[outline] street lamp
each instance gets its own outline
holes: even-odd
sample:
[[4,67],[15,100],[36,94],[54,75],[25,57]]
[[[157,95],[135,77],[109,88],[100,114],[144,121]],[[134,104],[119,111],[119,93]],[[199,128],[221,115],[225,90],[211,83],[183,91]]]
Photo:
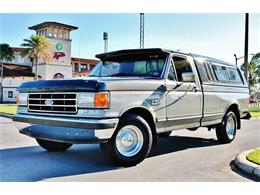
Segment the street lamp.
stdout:
[[108,52],[108,32],[103,32],[104,48],[104,51],[105,53]]
[[[236,65],[237,65],[237,61],[244,58],[245,56],[238,57],[236,56],[238,55],[234,54],[235,60]],[[256,54],[250,53],[252,54],[247,54],[250,55],[254,56]]]

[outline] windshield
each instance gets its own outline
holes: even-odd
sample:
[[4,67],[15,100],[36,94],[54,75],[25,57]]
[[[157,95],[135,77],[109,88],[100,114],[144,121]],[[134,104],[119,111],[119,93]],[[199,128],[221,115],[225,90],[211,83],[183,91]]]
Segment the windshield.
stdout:
[[106,59],[102,61],[100,61],[92,71],[89,76],[106,77],[121,77],[125,76],[146,77],[160,78],[162,73],[163,68],[165,63],[166,57],[166,56],[159,55],[161,56],[155,55],[141,55],[137,56],[133,56],[131,57],[129,56],[111,57],[110,59]]

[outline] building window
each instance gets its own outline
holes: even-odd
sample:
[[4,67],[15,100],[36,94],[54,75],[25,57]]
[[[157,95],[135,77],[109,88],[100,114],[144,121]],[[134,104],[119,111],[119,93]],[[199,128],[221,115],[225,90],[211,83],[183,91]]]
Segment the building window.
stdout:
[[91,64],[90,65],[90,71],[96,66],[92,64]]
[[75,63],[74,66],[74,71],[77,71],[75,72],[79,71],[79,68],[78,63]]
[[53,80],[63,80],[64,79],[64,75],[61,73],[57,73],[53,76]]
[[64,30],[62,33],[62,38],[67,39],[67,34]]
[[88,69],[87,68],[87,66],[88,65],[84,64],[79,65],[81,66],[81,71],[84,70]]
[[13,98],[13,91],[8,91],[8,98]]
[[57,36],[58,33],[57,29],[53,29],[53,37],[57,37],[58,35]]

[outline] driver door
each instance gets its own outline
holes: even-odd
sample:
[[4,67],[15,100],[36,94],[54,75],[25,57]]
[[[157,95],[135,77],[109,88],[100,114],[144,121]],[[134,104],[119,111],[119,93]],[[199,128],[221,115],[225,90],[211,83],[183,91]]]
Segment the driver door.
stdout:
[[174,55],[171,60],[171,62],[168,73],[168,77],[166,80],[167,95],[166,96],[166,114],[167,118],[166,127],[166,131],[171,131],[175,129],[188,128],[196,127],[200,126],[200,122],[202,115],[202,93],[200,85],[195,66],[193,62],[192,58],[184,55]]

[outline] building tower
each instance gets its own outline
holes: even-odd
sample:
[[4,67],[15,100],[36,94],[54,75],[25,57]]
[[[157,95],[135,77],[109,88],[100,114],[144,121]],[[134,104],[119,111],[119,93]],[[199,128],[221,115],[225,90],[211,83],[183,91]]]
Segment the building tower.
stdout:
[[70,32],[74,30],[78,29],[78,27],[73,26],[56,22],[45,22],[29,27],[30,30],[35,30],[37,35],[46,37],[50,41],[51,45],[51,50],[50,50],[52,58],[48,64],[43,61],[40,62],[38,68],[38,72],[43,80],[54,79],[67,79],[72,77],[71,54],[71,45]]

